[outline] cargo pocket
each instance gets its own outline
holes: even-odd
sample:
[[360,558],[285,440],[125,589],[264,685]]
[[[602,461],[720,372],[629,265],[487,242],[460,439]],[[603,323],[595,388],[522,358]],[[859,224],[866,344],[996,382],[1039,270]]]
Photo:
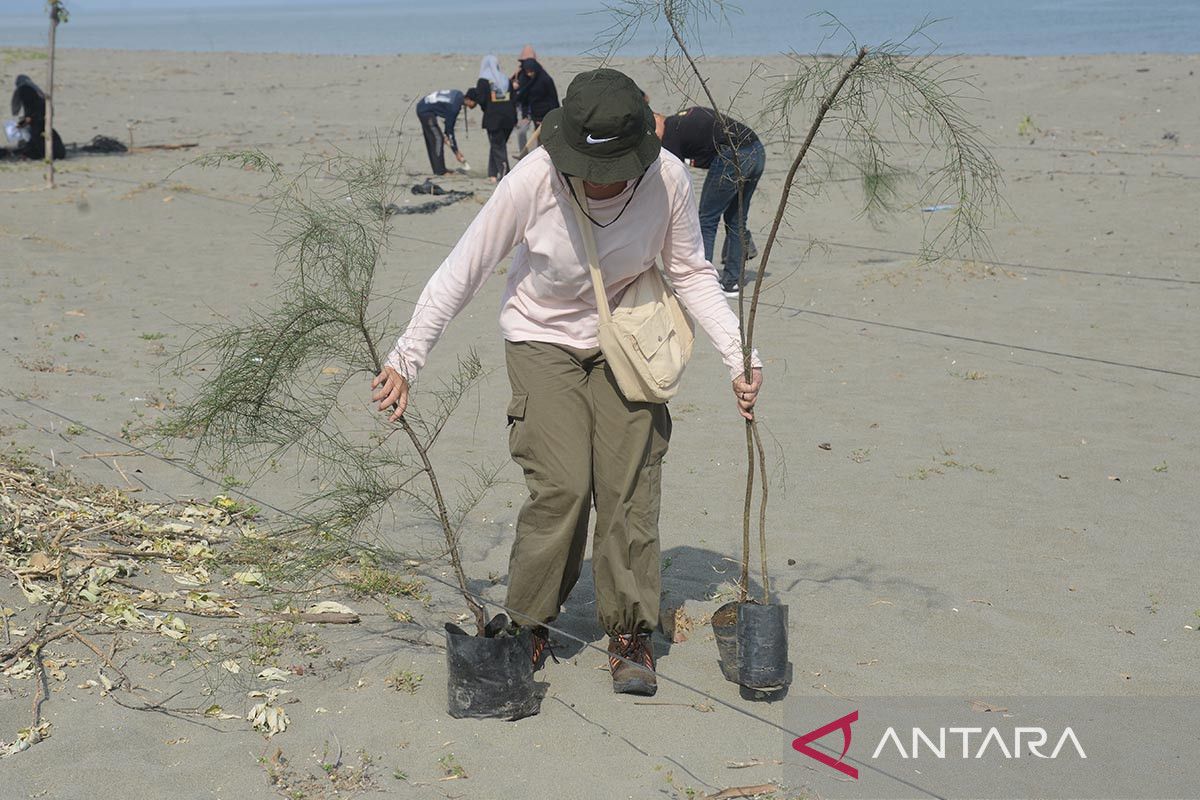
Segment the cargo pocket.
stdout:
[[507,424],[511,426],[516,421],[524,419],[526,411],[527,399],[527,394],[520,393],[513,395],[507,409]]
[[526,412],[527,395],[523,393],[513,394],[507,409],[510,455],[521,465],[524,452],[522,444],[524,438],[522,434],[525,427],[524,421]]

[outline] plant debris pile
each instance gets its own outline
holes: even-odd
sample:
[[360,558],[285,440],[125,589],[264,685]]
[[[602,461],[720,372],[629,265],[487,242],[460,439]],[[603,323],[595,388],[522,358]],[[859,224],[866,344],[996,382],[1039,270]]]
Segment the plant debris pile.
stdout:
[[[47,678],[66,681],[65,669],[91,659],[53,659],[43,649],[52,642],[68,637],[86,645],[109,670],[100,674],[107,688],[126,679],[91,637],[116,635],[124,631],[160,636],[177,642],[189,639],[195,617],[240,617],[239,605],[212,573],[218,548],[243,537],[258,536],[252,519],[257,510],[220,495],[210,503],[146,503],[119,489],[82,484],[63,473],[49,473],[17,455],[0,454],[0,566],[10,580],[0,587],[0,676],[15,680],[34,679],[42,696]],[[0,757],[25,749],[49,732],[38,716],[33,721],[11,744],[0,738]],[[253,569],[225,582],[234,587],[254,580]]]
[[[431,603],[422,581],[409,572],[392,571],[362,556],[326,562],[321,586],[290,580],[275,567],[309,545],[306,538],[293,539],[258,525],[257,509],[220,494],[210,501],[153,503],[139,500],[133,492],[79,482],[65,472],[44,470],[20,455],[0,452],[0,571],[6,579],[0,583],[0,692],[33,696],[30,724],[15,733],[0,729],[0,758],[22,752],[50,735],[50,724],[41,717],[42,706],[52,695],[72,688],[107,697],[126,708],[230,722],[256,731],[269,738],[285,731],[291,723],[285,707],[298,701],[292,689],[281,686],[345,667],[345,657],[331,658],[318,627],[359,624],[360,612],[332,598],[342,593],[370,604],[371,614],[402,624],[414,622],[411,610]],[[151,674],[129,676],[130,664],[193,668],[199,680],[186,682],[190,701],[165,703],[183,692],[178,676],[166,687]],[[393,637],[426,647],[427,642],[397,634]]]

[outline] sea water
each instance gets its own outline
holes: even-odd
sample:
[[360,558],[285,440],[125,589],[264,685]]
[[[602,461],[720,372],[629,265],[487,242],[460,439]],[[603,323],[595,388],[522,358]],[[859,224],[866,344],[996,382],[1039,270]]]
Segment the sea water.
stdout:
[[[627,5],[623,0],[355,0],[344,2],[302,0],[69,0],[70,22],[59,29],[58,42],[62,47],[347,54],[442,53],[498,53],[507,59],[529,42],[543,55],[580,55],[603,48],[620,18],[605,7]],[[927,20],[937,20],[911,41],[923,51],[935,42],[942,53],[1029,55],[1134,52],[1200,52],[1200,0],[773,0],[740,0],[736,7],[728,3],[725,18],[702,21],[695,37],[708,55],[764,55],[782,52],[840,52],[855,40],[866,44],[903,39]],[[0,46],[40,46],[46,42],[44,0],[0,0]],[[645,23],[630,34],[618,54],[640,56],[661,52],[667,35],[662,24]],[[830,17],[812,16],[823,11],[834,15],[855,37],[829,27]]]

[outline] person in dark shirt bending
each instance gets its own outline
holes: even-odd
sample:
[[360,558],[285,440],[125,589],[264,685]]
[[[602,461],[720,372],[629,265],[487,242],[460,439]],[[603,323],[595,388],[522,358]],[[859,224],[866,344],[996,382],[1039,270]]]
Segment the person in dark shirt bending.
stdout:
[[[433,175],[438,176],[448,174],[445,164],[444,145],[447,141],[458,162],[464,164],[465,158],[458,147],[454,132],[455,123],[464,103],[464,93],[457,90],[449,89],[436,91],[424,97],[417,103],[416,110],[421,126]],[[444,122],[445,136],[437,125],[439,116]]]
[[[710,108],[692,107],[669,117],[655,113],[657,132],[664,148],[683,160],[708,171],[699,200],[699,217],[706,258],[712,262],[718,223],[724,218],[726,235],[723,256],[722,288],[727,295],[736,296],[743,279],[742,266],[752,255],[743,258],[743,240],[752,248],[746,225],[750,202],[765,166],[765,149],[754,131],[742,123],[720,114]],[[741,189],[741,202],[739,207],[739,184]]]

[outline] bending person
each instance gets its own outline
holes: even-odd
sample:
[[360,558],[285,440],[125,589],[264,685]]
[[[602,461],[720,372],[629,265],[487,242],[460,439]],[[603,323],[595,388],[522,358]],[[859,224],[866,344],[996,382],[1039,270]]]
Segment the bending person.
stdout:
[[[421,126],[432,173],[436,176],[448,174],[445,164],[444,145],[448,143],[458,162],[464,163],[465,159],[458,147],[454,132],[455,123],[464,103],[464,92],[448,89],[434,92],[424,97],[417,103],[416,110]],[[443,120],[445,134],[438,126],[439,117]]]
[[[578,223],[569,203],[579,203],[593,225],[602,280],[610,303],[616,304],[625,288],[660,260],[675,292],[724,358],[740,414],[751,419],[763,375],[756,355],[752,382],[744,379],[737,319],[722,295],[715,270],[705,258],[688,170],[656,139],[652,114],[635,84],[621,72],[603,69],[580,74],[571,82],[564,107],[545,118],[541,147],[520,162],[499,186],[422,291],[410,323],[372,384],[374,402],[395,421],[406,410],[410,387],[442,333],[511,251],[513,255],[499,318],[512,393],[507,409],[511,455],[524,472],[530,494],[520,511],[510,561],[507,603],[517,623],[532,628],[534,666],[540,667],[548,642],[544,624],[555,620],[581,573],[592,503],[596,509],[593,566],[599,620],[608,636],[613,691],[651,695],[657,690],[650,634],[658,624],[661,575],[659,532],[660,474],[672,427],[666,404],[626,401],[597,343],[598,310]],[[574,197],[566,175],[582,178],[585,196]]]
[[[723,216],[725,223],[725,243],[722,251],[723,271],[721,278],[723,292],[736,297],[743,279],[742,270],[745,261],[753,258],[753,244],[746,226],[750,202],[765,167],[765,149],[755,132],[744,124],[708,108],[693,107],[668,117],[655,113],[656,129],[664,148],[698,168],[707,170],[699,204],[699,215],[706,259],[713,259],[717,228]],[[743,259],[743,241],[749,250]]]

